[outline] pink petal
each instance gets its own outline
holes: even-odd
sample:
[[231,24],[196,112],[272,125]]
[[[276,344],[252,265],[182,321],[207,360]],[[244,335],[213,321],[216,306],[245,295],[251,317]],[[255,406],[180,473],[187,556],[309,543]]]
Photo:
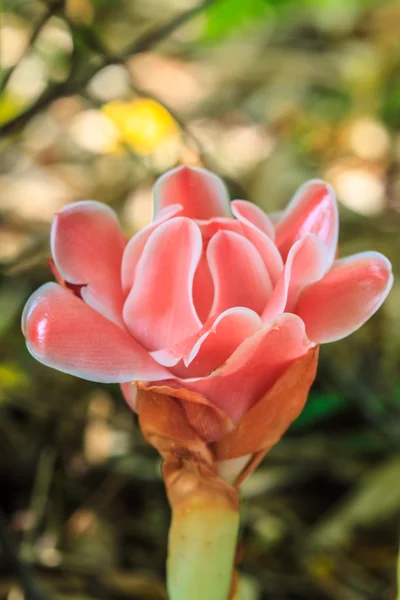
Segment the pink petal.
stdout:
[[124,319],[130,332],[146,349],[155,350],[171,346],[180,340],[194,334],[201,328],[201,322],[198,317],[193,302],[192,292],[194,275],[202,253],[202,243],[200,230],[194,222],[185,217],[176,217],[161,225],[150,235],[138,264],[134,283],[124,307]]
[[313,180],[300,187],[284,213],[283,217],[276,230],[276,244],[284,260],[285,260],[293,244],[307,233],[312,233],[318,236],[325,245],[328,251],[328,258],[331,265],[336,254],[338,235],[338,210],[333,190],[329,185],[319,180]]
[[206,251],[203,250],[201,256],[200,261],[196,270],[193,283],[193,300],[196,311],[201,321],[205,322],[210,312],[214,296],[214,287],[212,278],[207,259]]
[[211,240],[207,249],[207,258],[214,284],[214,299],[210,314],[217,315],[230,308],[240,306],[249,308],[258,313],[262,312],[270,295],[272,288],[270,277],[260,255],[255,248],[245,237],[230,231],[219,231]]
[[81,294],[86,303],[92,306],[103,315],[118,324],[122,324],[122,312],[124,297],[121,284],[120,275],[122,257],[126,241],[124,236],[120,230],[116,214],[109,206],[93,201],[83,201],[68,205],[57,214],[53,222],[51,233],[51,249],[56,268],[63,279],[70,284],[82,285]]
[[392,286],[393,280],[390,261],[378,252],[365,252],[336,261],[331,269],[324,278],[307,288],[301,296],[296,308],[296,313],[304,320],[308,336],[315,342],[324,343],[338,340],[348,335],[363,325],[379,308],[387,296]]
[[208,220],[214,217],[230,216],[229,205],[229,196],[226,188],[221,179],[209,171],[195,167],[182,166],[169,171],[159,178],[154,186],[155,206],[155,214],[165,207],[172,204],[181,204],[183,208],[183,215],[191,218]]
[[[244,235],[249,239],[258,251],[262,258],[272,281],[272,285],[276,283],[283,269],[283,263],[281,255],[273,241],[274,233],[274,229],[267,216],[257,207],[248,202],[236,200],[232,202],[232,210],[242,226]],[[252,207],[250,211],[248,207]]]
[[247,223],[257,228],[271,238],[274,239],[275,235],[274,227],[269,218],[263,210],[256,205],[254,203],[242,200],[236,200],[231,203],[232,214],[233,213],[235,217],[243,223]]
[[265,322],[273,320],[278,315],[284,312],[292,312],[294,306],[302,290],[305,286],[322,278],[328,267],[327,257],[325,248],[319,238],[312,234],[308,234],[303,238],[295,243],[289,253],[284,269],[262,314],[262,320]]
[[82,286],[80,285],[70,284],[63,279],[58,271],[53,259],[50,257],[48,257],[47,260],[48,265],[57,283],[59,283],[63,287],[71,291],[75,295],[80,298],[83,296],[81,296]]
[[[236,233],[243,234],[243,228],[239,221],[232,218],[216,217],[206,221],[196,221],[202,234],[203,246],[203,250],[201,259],[197,268],[193,285],[193,295],[195,307],[201,321],[205,322],[209,316],[214,296],[214,287],[212,278],[207,259],[206,250],[209,242],[213,236],[221,230],[235,231]],[[279,252],[277,251],[280,259]]]
[[230,309],[217,317],[212,325],[194,344],[189,354],[184,357],[184,362],[187,367],[185,377],[202,377],[207,376],[213,371],[224,364],[243,341],[254,334],[263,325],[260,317],[253,311],[249,309],[239,307]]
[[265,325],[242,343],[230,357],[225,364],[207,377],[196,379],[175,381],[170,384],[175,386],[180,385],[203,395],[219,408],[225,411],[235,423],[252,407],[273,384],[288,366],[296,359],[306,354],[311,345],[305,333],[304,323],[296,315],[288,314],[282,314],[272,323]]
[[233,231],[242,235],[243,229],[239,221],[233,218],[221,217],[216,217],[206,221],[204,220],[196,220],[202,234],[203,241],[206,245],[213,236],[221,230]]
[[120,387],[122,394],[128,405],[134,412],[137,412],[137,397],[138,389],[134,382],[130,381],[129,382],[121,383]]
[[47,283],[37,290],[29,299],[24,309],[22,317],[22,329],[27,341],[27,346],[31,354],[43,364],[87,380],[103,382],[124,382],[134,380],[159,380],[168,376],[168,371],[154,361],[145,350],[122,329],[91,308],[69,291],[55,283]]
[[179,214],[182,212],[183,208],[180,204],[173,204],[175,205],[170,205],[161,210],[155,220],[133,236],[128,243],[123,254],[121,275],[123,288],[126,293],[129,293],[134,281],[135,274],[137,265],[148,239],[153,231],[161,224]]
[[192,377],[208,376],[212,371],[221,366],[244,340],[255,333],[262,325],[260,317],[253,311],[246,308],[232,308],[218,316],[210,319],[196,335],[190,337],[167,350],[160,350],[151,354],[162,365],[171,367],[176,365],[182,359],[183,363],[173,372],[185,378]]

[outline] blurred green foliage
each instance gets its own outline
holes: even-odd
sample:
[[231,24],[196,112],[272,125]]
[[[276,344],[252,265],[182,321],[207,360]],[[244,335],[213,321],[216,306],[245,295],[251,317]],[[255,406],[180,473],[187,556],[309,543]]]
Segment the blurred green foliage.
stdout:
[[341,396],[335,393],[311,393],[306,405],[300,416],[296,420],[291,427],[291,430],[295,432],[305,430],[313,426],[315,426],[335,415],[346,410],[347,406],[345,399]]
[[248,0],[246,3],[239,0],[221,0],[206,10],[206,17],[205,40],[217,42],[220,38],[244,29],[250,25],[254,25],[254,22],[258,19],[267,17],[270,10],[271,4],[268,0]]

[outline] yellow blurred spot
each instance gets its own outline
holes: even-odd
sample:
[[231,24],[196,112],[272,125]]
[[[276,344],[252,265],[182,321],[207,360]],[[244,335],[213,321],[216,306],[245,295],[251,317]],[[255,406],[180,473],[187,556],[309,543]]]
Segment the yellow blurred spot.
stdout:
[[6,123],[13,118],[18,115],[21,110],[23,106],[23,102],[21,102],[20,98],[8,93],[4,93],[0,98],[0,125]]
[[88,25],[92,22],[94,14],[94,9],[91,0],[66,0],[65,7],[65,12],[68,18],[74,23],[80,25]]
[[390,137],[387,131],[380,122],[365,118],[355,121],[349,131],[349,138],[350,146],[357,155],[363,159],[370,160],[377,160],[382,158],[386,155],[390,148]]
[[328,556],[322,556],[320,557],[315,557],[309,565],[309,569],[313,576],[318,579],[325,580],[330,578],[334,572],[335,568],[334,562],[332,558]]
[[4,363],[0,365],[0,389],[8,391],[11,391],[18,388],[25,387],[30,383],[25,373],[15,365],[11,364]]
[[126,143],[139,154],[145,155],[153,153],[158,147],[162,143],[178,136],[179,129],[175,121],[166,109],[154,100],[144,98],[126,102],[117,101],[106,104],[103,108],[103,113],[114,125],[119,133],[120,141]]

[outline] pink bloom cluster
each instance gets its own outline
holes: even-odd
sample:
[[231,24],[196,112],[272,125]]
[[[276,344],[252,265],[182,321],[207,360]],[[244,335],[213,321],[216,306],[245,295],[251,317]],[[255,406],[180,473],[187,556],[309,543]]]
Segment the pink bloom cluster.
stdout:
[[378,252],[366,252],[336,261],[338,233],[338,212],[333,190],[322,181],[312,181],[302,186],[284,212],[272,220],[254,204],[241,200],[230,202],[224,183],[214,174],[198,168],[180,167],[164,174],[155,185],[155,220],[128,241],[121,231],[115,214],[108,206],[92,201],[78,202],[67,206],[55,216],[51,234],[51,250],[56,270],[63,285],[47,283],[35,292],[27,302],[23,315],[22,324],[29,351],[43,364],[85,379],[102,382],[145,382],[188,390],[224,411],[235,424],[257,402],[291,364],[318,344],[341,339],[360,327],[383,303],[392,285],[391,264]]

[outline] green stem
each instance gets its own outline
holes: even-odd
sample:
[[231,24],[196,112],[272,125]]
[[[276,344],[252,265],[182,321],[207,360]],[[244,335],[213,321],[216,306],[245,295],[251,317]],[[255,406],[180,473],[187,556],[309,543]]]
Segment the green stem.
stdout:
[[169,556],[167,566],[169,600],[224,600],[228,600],[232,579],[239,524],[239,515],[238,511],[217,501],[212,505],[204,505],[199,498],[194,497],[185,502],[174,510],[169,537]]

